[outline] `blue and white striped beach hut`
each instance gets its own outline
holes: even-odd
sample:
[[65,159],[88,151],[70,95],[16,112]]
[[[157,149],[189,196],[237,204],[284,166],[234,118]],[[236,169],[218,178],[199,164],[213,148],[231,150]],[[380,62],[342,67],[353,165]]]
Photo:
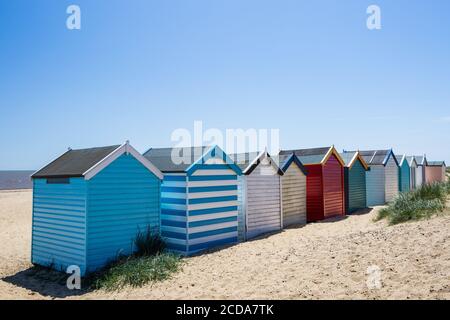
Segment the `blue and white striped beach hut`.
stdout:
[[79,267],[82,275],[97,270],[120,255],[129,255],[134,249],[134,239],[139,231],[144,231],[149,227],[158,233],[160,221],[160,188],[163,175],[151,162],[146,159],[128,143],[121,145],[73,150],[69,150],[47,165],[33,174],[32,243],[31,263],[51,267],[64,272],[68,266],[74,265]]
[[190,255],[200,251],[222,245],[236,243],[238,239],[238,205],[237,190],[238,176],[242,174],[240,169],[218,145],[213,147],[161,148],[151,149],[144,153],[145,157],[157,166],[164,174],[161,199],[162,210],[161,221],[161,230],[169,249],[185,255]]

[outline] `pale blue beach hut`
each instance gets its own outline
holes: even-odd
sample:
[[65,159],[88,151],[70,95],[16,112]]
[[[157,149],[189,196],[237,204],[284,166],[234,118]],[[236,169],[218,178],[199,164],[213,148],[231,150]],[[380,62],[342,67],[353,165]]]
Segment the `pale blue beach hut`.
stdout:
[[370,170],[366,172],[366,182],[367,204],[369,206],[373,206],[382,205],[393,200],[398,195],[399,189],[399,170],[398,162],[391,148],[390,150],[379,150],[359,151],[363,158],[369,166]]
[[97,270],[120,255],[128,255],[134,251],[134,240],[138,232],[150,228],[159,233],[160,215],[160,186],[163,175],[150,161],[146,159],[128,143],[121,145],[74,150],[69,150],[53,161],[32,175],[33,185],[32,248],[32,263],[50,267],[64,272],[68,266],[74,265],[79,267],[82,275]]

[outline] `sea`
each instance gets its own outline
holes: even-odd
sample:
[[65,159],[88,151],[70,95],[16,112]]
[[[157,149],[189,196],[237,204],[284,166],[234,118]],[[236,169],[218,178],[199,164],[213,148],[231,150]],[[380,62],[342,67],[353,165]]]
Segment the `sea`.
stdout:
[[30,177],[34,170],[18,170],[4,171],[0,170],[0,190],[5,190],[28,189],[32,189],[32,182]]

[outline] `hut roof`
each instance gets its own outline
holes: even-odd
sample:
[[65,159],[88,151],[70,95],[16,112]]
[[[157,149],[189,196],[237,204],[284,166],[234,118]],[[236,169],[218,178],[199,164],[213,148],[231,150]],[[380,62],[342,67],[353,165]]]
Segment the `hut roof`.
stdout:
[[386,165],[391,156],[394,160],[399,165],[398,161],[393,152],[392,149],[388,149],[390,150],[369,150],[359,151],[361,155],[368,165]]
[[329,147],[313,148],[306,149],[284,150],[280,151],[280,155],[289,154],[294,153],[298,158],[302,164],[307,165],[320,164],[324,164],[328,159],[331,154],[334,154],[343,167],[344,163],[338,152],[337,152],[333,146]]
[[163,172],[171,173],[182,172],[188,172],[193,169],[194,165],[202,161],[203,157],[208,154],[215,155],[216,152],[221,152],[223,156],[223,159],[236,173],[241,174],[240,168],[226,155],[224,151],[217,146],[202,146],[198,147],[186,147],[164,148],[151,148],[142,155]]
[[188,168],[205,154],[211,147],[209,146],[204,146],[200,147],[186,147],[164,148],[152,148],[147,151],[142,155],[149,160],[157,167],[164,172],[185,172]]
[[416,160],[414,156],[406,156],[406,160],[407,160],[410,167],[414,165],[413,164],[414,162],[417,167],[417,163]]
[[87,180],[91,178],[124,153],[130,153],[140,162],[159,178],[162,179],[162,173],[127,142],[125,144],[72,150],[70,149],[59,157],[41,169],[35,172],[31,177],[34,178],[52,178],[85,177]]
[[98,147],[73,150],[69,149],[69,150],[47,165],[33,174],[31,178],[69,177],[82,177],[85,172],[107,156],[108,155],[121,146],[119,145],[111,145],[113,146]]
[[443,161],[427,161],[427,165],[430,166],[446,166],[445,162]]
[[366,170],[370,169],[367,163],[359,151],[343,151],[340,155],[344,162],[345,163],[345,167],[351,168],[358,159]]
[[302,172],[306,175],[308,174],[308,170],[303,166],[303,164],[296,155],[292,152],[292,153],[279,154],[277,155],[278,165],[283,171],[286,171],[293,161],[294,162],[295,162]]
[[424,156],[414,156],[418,165],[427,165],[427,161],[426,156],[422,155]]
[[406,155],[395,155],[396,159],[397,158],[399,165],[400,166],[402,166],[404,162],[405,160],[408,165],[409,167],[410,165],[410,164],[408,160],[407,159]]
[[250,174],[260,163],[263,158],[267,156],[269,159],[271,164],[277,172],[278,174],[283,175],[284,173],[277,164],[275,160],[266,152],[268,151],[264,151],[260,152],[253,152],[245,153],[231,154],[230,157],[236,164],[241,170],[246,175]]

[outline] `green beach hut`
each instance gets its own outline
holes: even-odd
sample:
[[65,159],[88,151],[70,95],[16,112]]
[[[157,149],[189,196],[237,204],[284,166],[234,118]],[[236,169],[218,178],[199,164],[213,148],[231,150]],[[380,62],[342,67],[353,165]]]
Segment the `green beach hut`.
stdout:
[[345,205],[346,213],[348,214],[367,207],[366,190],[366,172],[369,168],[359,151],[344,151],[341,156],[345,163],[344,172]]
[[396,155],[397,160],[398,158],[399,164],[399,191],[402,192],[406,192],[410,191],[411,187],[411,168],[408,162],[406,155]]

